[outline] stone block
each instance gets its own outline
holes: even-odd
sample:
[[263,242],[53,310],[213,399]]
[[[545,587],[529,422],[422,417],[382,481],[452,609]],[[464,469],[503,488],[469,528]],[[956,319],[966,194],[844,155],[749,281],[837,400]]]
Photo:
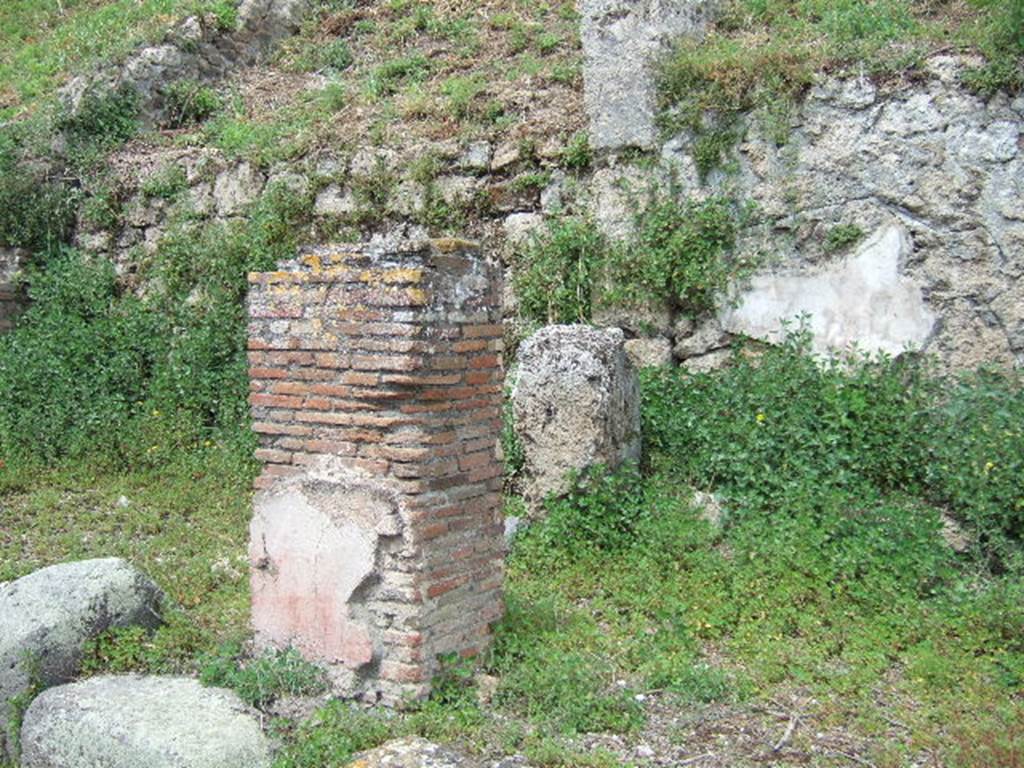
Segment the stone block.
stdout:
[[[68,682],[78,671],[85,642],[109,629],[132,626],[155,627],[160,623],[161,592],[147,577],[124,560],[110,558],[54,565],[0,586],[0,711],[5,712],[13,699],[28,690],[34,684],[46,687]],[[0,756],[5,742],[4,729],[0,727]]]
[[81,768],[86,765],[116,768],[269,768],[272,762],[269,740],[264,736],[255,713],[245,706],[233,691],[204,687],[194,679],[172,677],[104,676],[50,689],[39,696],[25,713],[21,735],[23,768]]
[[525,495],[534,513],[538,513],[546,496],[562,494],[569,490],[569,474],[600,464],[614,469],[625,462],[639,461],[641,448],[638,376],[624,349],[625,338],[622,330],[563,325],[546,327],[527,339],[521,347],[512,398],[516,430],[522,444],[525,458]]

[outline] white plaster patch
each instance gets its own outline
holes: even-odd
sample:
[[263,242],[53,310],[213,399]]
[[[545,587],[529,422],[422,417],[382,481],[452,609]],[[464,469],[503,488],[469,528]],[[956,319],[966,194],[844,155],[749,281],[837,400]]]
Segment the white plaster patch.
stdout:
[[860,246],[852,256],[829,268],[811,273],[788,275],[763,274],[754,277],[735,308],[727,309],[720,319],[726,331],[776,343],[785,336],[784,321],[793,322],[805,315],[813,337],[812,348],[821,354],[854,346],[868,352],[884,352],[893,355],[922,348],[931,335],[936,322],[936,316],[925,303],[920,285],[899,272],[900,263],[913,250],[908,234],[899,225],[885,225]]
[[250,556],[254,566],[252,574],[254,628],[260,640],[279,647],[294,646],[311,658],[357,667],[372,660],[372,644],[367,627],[350,617],[349,602],[357,588],[374,571],[377,534],[353,521],[335,519],[299,486],[293,486],[284,493],[263,494],[258,501],[251,525]]

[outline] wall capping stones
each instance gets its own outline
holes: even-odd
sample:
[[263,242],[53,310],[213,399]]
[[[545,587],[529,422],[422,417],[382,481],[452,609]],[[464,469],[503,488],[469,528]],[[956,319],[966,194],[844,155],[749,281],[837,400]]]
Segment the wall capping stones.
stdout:
[[293,646],[329,668],[336,694],[392,704],[424,695],[445,656],[474,656],[488,644],[491,624],[502,615],[503,529],[501,510],[502,467],[497,454],[502,392],[500,283],[497,269],[481,257],[476,244],[459,240],[408,241],[381,239],[368,244],[310,247],[275,271],[249,275],[249,353],[252,409],[262,465],[251,530],[253,621],[259,644],[276,647]]

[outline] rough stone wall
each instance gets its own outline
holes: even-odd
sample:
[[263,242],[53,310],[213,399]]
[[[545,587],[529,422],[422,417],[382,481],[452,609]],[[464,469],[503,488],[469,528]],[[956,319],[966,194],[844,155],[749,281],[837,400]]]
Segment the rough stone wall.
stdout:
[[24,305],[24,298],[15,282],[15,276],[24,264],[25,253],[17,249],[6,249],[0,248],[0,333],[12,329],[16,317],[21,311]]
[[[240,216],[269,184],[284,182],[315,198],[310,241],[345,227],[384,232],[410,222],[420,233],[430,193],[454,209],[467,209],[467,230],[491,252],[508,257],[550,218],[585,211],[613,238],[629,231],[639,197],[649,185],[667,187],[673,178],[682,197],[720,193],[755,205],[758,221],[741,235],[741,252],[759,260],[763,267],[748,286],[737,292],[738,310],[692,321],[655,302],[643,308],[596,307],[597,324],[624,328],[637,363],[678,363],[702,371],[727,361],[733,338],[778,339],[780,318],[811,311],[820,347],[854,344],[895,354],[907,348],[935,355],[946,369],[969,369],[984,361],[1017,366],[1024,360],[1024,262],[1024,155],[1021,151],[1024,98],[999,94],[986,100],[966,91],[959,77],[972,60],[943,54],[927,61],[925,74],[914,82],[876,84],[867,79],[824,77],[794,109],[780,144],[778,124],[769,127],[758,114],[748,115],[725,167],[702,184],[692,157],[695,136],[686,134],[660,139],[641,165],[611,147],[597,156],[592,171],[572,174],[559,167],[560,143],[538,145],[535,157],[522,156],[516,142],[411,142],[404,146],[322,151],[290,163],[261,169],[248,162],[230,162],[211,150],[154,149],[146,155],[114,162],[122,177],[141,179],[173,163],[185,169],[189,188],[174,202],[135,193],[126,205],[125,226],[111,233],[79,229],[78,242],[89,250],[108,253],[127,273],[155,248],[166,229],[169,211],[183,203],[201,217],[222,221]],[[386,200],[371,212],[357,194],[382,172],[391,180]],[[829,235],[839,226],[858,226],[863,238],[841,249],[828,249]],[[417,159],[429,155],[440,168],[429,188],[411,176]],[[639,113],[619,108],[601,119],[620,120],[628,133]],[[505,295],[505,316],[515,316],[515,295]],[[546,187],[533,183],[545,173]]]
[[[738,310],[730,307],[702,324],[676,320],[673,333],[677,360],[700,367],[727,348],[734,334],[769,340],[778,339],[781,317],[791,319],[802,310],[816,314],[813,326],[822,346],[849,346],[897,353],[906,348],[934,355],[948,369],[972,368],[983,362],[1018,366],[1024,358],[1024,98],[1000,94],[985,100],[965,90],[959,76],[971,62],[959,56],[939,55],[926,62],[926,75],[916,82],[878,85],[865,78],[823,78],[794,109],[781,143],[777,129],[757,114],[747,115],[741,138],[725,165],[702,184],[692,154],[695,137],[684,133],[662,142],[654,172],[619,166],[598,170],[591,184],[593,215],[610,234],[620,235],[630,223],[634,207],[623,187],[639,190],[652,181],[665,186],[671,175],[683,196],[719,194],[754,203],[758,221],[741,235],[740,251],[763,265],[750,284],[737,289]],[[857,227],[864,235],[846,248],[829,249],[829,233],[839,226]],[[662,311],[655,324],[661,334],[670,319]]]
[[[958,84],[963,61],[942,55],[929,61],[930,78],[926,83],[885,92],[865,79],[827,80],[811,91],[794,118],[788,143],[780,147],[766,137],[755,120],[738,150],[737,193],[758,203],[766,223],[749,234],[745,247],[775,259],[774,271],[793,275],[842,274],[856,254],[827,254],[828,231],[841,224],[854,225],[865,233],[862,249],[888,229],[900,231],[903,241],[889,237],[890,247],[881,246],[896,268],[894,277],[876,290],[862,291],[854,281],[839,286],[838,305],[883,304],[908,281],[921,286],[925,312],[936,316],[936,322],[910,347],[934,354],[950,368],[969,368],[985,362],[1010,365],[1024,361],[1024,96],[1013,101],[1001,94],[986,101],[967,92]],[[901,322],[916,323],[917,307],[887,305],[890,316]],[[886,338],[901,344],[899,328],[893,326]],[[870,335],[845,333],[854,340]]]
[[442,656],[476,654],[487,644],[490,624],[502,614],[501,464],[497,454],[501,399],[500,281],[472,244],[461,241],[395,242],[380,240],[367,245],[312,248],[274,272],[250,274],[250,370],[254,427],[260,438],[259,459],[264,462],[252,530],[254,621],[259,638],[274,645],[292,644],[331,667],[338,692],[397,703],[406,695],[423,696]]

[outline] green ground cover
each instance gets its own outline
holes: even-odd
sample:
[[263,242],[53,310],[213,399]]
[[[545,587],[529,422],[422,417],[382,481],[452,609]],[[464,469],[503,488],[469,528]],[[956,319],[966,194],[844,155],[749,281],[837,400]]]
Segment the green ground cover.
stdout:
[[[332,703],[305,722],[275,721],[274,728],[284,741],[280,767],[340,765],[354,752],[398,734],[419,733],[486,753],[523,751],[541,765],[616,765],[623,758],[579,747],[580,733],[617,732],[627,740],[644,735],[647,717],[635,695],[657,691],[683,713],[714,705],[757,708],[782,691],[798,690],[818,702],[816,727],[841,727],[871,745],[864,756],[878,766],[902,766],[924,755],[946,766],[1013,765],[1024,744],[1020,694],[1024,685],[1024,583],[1020,571],[1019,535],[1024,509],[1024,397],[1018,377],[988,373],[945,384],[915,365],[861,360],[820,367],[794,337],[790,344],[714,374],[647,373],[643,388],[647,458],[643,468],[581,478],[577,492],[550,505],[549,518],[519,536],[509,561],[508,615],[482,668],[499,682],[491,700],[480,703],[471,673],[453,666],[432,700],[402,715],[365,711]],[[155,576],[176,604],[170,624],[151,637],[131,632],[105,638],[90,650],[88,670],[200,671],[206,680],[234,685],[263,706],[282,692],[319,690],[316,675],[289,657],[248,662],[237,644],[246,634],[245,538],[252,468],[231,444],[198,449],[149,469],[86,470],[88,458],[60,470],[26,471],[11,463],[1,469],[3,522],[0,544],[0,579],[15,577],[50,562],[103,554],[126,555]],[[961,520],[974,543],[970,552],[955,556],[939,536],[943,510]],[[714,488],[724,509],[721,525],[711,525],[693,503],[693,487]]]

